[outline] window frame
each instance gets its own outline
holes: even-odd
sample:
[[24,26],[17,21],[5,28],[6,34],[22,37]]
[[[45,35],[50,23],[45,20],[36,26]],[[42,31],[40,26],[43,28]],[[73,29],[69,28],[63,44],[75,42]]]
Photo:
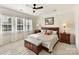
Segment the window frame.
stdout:
[[[16,30],[18,33],[19,31],[24,31],[24,21],[23,21],[24,19],[23,18],[16,17],[16,19],[15,19],[16,21],[15,22],[16,22]],[[22,23],[18,23],[18,19],[20,19],[22,21]],[[18,29],[18,26],[19,26],[19,29]],[[20,27],[20,26],[22,26]],[[22,28],[22,29],[21,29]],[[19,30],[20,29],[20,30]]]
[[[12,32],[13,30],[13,26],[12,28],[13,24],[13,17],[4,15],[2,15],[1,22],[1,31],[4,33],[8,32]],[[11,20],[9,23],[9,17],[10,19],[11,17],[10,21]],[[10,24],[10,22],[11,22],[11,23]]]
[[[30,30],[30,29],[32,26],[32,19],[27,19],[25,21],[25,31],[33,31],[31,30],[33,29]],[[31,20],[31,22],[29,21]]]

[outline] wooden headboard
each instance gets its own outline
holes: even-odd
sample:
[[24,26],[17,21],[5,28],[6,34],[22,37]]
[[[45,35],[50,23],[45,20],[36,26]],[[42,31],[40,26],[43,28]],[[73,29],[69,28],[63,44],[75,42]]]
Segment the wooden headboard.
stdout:
[[52,30],[57,31],[58,36],[59,38],[59,27],[41,27],[42,30]]

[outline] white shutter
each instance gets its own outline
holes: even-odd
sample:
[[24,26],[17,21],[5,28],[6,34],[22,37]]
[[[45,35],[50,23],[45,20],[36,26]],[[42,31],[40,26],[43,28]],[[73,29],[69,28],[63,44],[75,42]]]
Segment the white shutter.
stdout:
[[[26,26],[26,31],[32,31],[32,20],[26,19],[26,23],[25,28]],[[29,30],[28,28],[29,25]]]
[[32,31],[32,20],[29,20],[29,31]]
[[27,28],[28,22],[27,18],[26,20],[25,27],[26,31],[28,31],[28,26]]

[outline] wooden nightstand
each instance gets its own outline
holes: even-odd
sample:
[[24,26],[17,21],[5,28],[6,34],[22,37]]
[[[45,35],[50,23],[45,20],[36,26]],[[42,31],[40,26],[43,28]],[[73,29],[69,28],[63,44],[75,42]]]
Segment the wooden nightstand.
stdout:
[[33,33],[40,33],[42,31],[38,29],[37,29],[33,31],[35,32]]
[[60,34],[59,38],[60,37],[59,41],[61,42],[70,44],[70,34],[66,33],[60,33]]

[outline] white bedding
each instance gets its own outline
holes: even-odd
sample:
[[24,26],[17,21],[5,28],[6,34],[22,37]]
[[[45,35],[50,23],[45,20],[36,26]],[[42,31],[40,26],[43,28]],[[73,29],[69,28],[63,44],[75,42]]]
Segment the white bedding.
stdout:
[[36,45],[37,46],[42,43],[42,45],[49,49],[50,51],[52,48],[58,40],[58,35],[46,35],[48,36],[41,34],[43,33],[36,33],[38,34],[33,34],[28,36],[25,40],[26,40]]
[[53,50],[52,49],[57,41],[58,41],[58,36],[56,35],[50,35],[46,36],[42,43],[43,46],[49,49],[49,52]]
[[43,40],[42,36],[43,37],[40,33],[36,34],[33,34],[28,36],[25,40],[27,40],[27,41],[32,43],[36,45],[37,46],[42,43],[42,38]]

